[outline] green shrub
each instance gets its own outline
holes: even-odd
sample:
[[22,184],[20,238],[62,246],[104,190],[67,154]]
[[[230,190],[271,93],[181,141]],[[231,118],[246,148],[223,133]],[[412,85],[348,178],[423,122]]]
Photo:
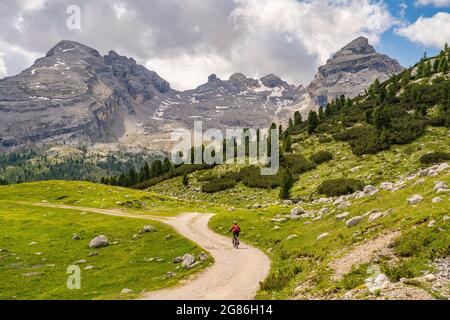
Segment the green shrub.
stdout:
[[429,153],[422,156],[419,159],[422,164],[427,164],[425,165],[440,163],[440,162],[450,160],[450,154],[445,152],[432,152],[434,153]]
[[276,175],[269,175],[267,176],[261,175],[261,168],[256,166],[248,166],[241,170],[240,174],[242,179],[242,182],[245,186],[253,188],[272,189],[279,187],[281,183],[283,170],[279,170]]
[[317,190],[319,194],[324,194],[328,196],[339,196],[344,195],[351,194],[359,190],[362,190],[364,186],[364,183],[358,180],[341,178],[342,179],[329,180],[325,181],[319,186]]
[[355,288],[363,284],[366,278],[370,277],[369,276],[367,272],[368,264],[363,264],[365,265],[362,265],[356,269],[351,269],[353,270],[349,273],[345,274],[343,278],[338,285],[338,287],[341,287],[347,290],[350,290]]
[[206,193],[213,193],[225,190],[232,188],[237,184],[236,180],[232,179],[216,178],[211,179],[209,182],[202,186],[202,191]]
[[293,154],[284,154],[281,163],[284,168],[289,168],[290,171],[294,174],[300,174],[311,170],[315,168],[316,164],[302,156],[303,155]]
[[420,275],[420,271],[416,270],[414,267],[414,265],[405,261],[397,265],[392,266],[385,264],[382,265],[381,270],[389,279],[390,281],[395,282],[399,281],[402,278],[407,278],[405,279],[413,278]]
[[300,266],[293,264],[289,264],[289,265],[277,271],[270,273],[268,277],[263,281],[260,284],[261,289],[267,291],[279,291],[285,288],[295,276],[301,272],[302,270]]
[[330,143],[334,140],[333,139],[332,137],[325,136],[323,136],[318,139],[319,143]]
[[319,151],[311,156],[310,159],[313,162],[317,164],[321,164],[331,160],[333,159],[333,155],[331,152],[327,151]]

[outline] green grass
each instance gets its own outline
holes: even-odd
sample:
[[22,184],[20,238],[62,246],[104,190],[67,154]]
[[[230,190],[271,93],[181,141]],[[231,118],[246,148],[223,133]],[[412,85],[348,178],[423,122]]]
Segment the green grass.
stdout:
[[[143,290],[152,290],[176,284],[179,280],[207,266],[211,260],[207,260],[193,270],[175,269],[179,265],[172,262],[175,257],[189,253],[198,254],[203,250],[179,235],[172,229],[162,223],[88,213],[83,214],[79,211],[37,207],[18,204],[10,201],[0,201],[0,246],[3,250],[0,254],[0,300],[11,299],[123,299],[134,298]],[[88,261],[81,266],[81,290],[67,290],[66,282],[68,277],[67,268],[75,262],[83,259]],[[88,245],[91,239],[101,234],[106,235],[110,243],[118,242],[99,249],[90,249]],[[152,233],[146,233],[134,240],[133,235],[137,234],[145,224],[150,224],[158,230]],[[161,257],[164,262],[145,262],[144,259]],[[133,294],[125,295],[120,294],[123,288],[133,289]],[[165,274],[170,271],[177,274],[174,278],[166,279]],[[82,239],[77,241],[72,239],[73,233],[78,233]],[[99,256],[89,257],[89,252],[99,252]],[[34,192],[29,184],[26,192]],[[87,266],[95,266],[90,270],[83,270]],[[23,276],[30,273],[38,273],[33,276]],[[16,198],[18,194],[11,194],[11,198]],[[165,238],[168,234],[172,235],[169,240]],[[46,183],[40,183],[44,190]],[[5,198],[5,190],[1,192]]]
[[118,187],[109,186],[87,182],[65,181],[48,181],[44,182],[36,182],[26,183],[4,186],[0,186],[0,200],[13,200],[23,202],[36,202],[47,201],[51,203],[83,207],[103,208],[107,209],[118,208],[133,212],[137,212],[146,214],[170,216],[178,214],[182,212],[205,212],[205,208],[201,204],[187,201],[185,200],[181,201],[170,196],[157,195],[149,192]]

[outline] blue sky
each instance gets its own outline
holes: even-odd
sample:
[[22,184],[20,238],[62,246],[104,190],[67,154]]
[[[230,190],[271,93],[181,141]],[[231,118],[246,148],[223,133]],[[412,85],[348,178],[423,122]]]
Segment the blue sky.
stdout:
[[[410,41],[410,40],[395,33],[398,27],[392,27],[381,35],[379,43],[375,46],[377,50],[390,56],[397,59],[403,66],[407,67],[417,62],[426,51],[429,56],[431,56],[436,54],[441,50],[433,46],[428,46]],[[420,17],[430,18],[441,12],[450,12],[450,5],[442,5],[442,7],[437,7],[431,4],[422,6],[417,5],[415,0],[406,1],[390,0],[385,0],[386,5],[388,6],[389,10],[394,17],[407,23],[412,24],[417,21]],[[408,7],[402,11],[403,3]]]

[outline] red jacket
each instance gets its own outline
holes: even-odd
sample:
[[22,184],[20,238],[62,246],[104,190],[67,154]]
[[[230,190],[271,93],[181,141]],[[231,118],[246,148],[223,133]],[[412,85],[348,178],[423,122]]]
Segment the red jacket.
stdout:
[[240,227],[237,225],[233,225],[231,229],[230,228],[230,232],[234,233],[232,234],[240,233],[241,231]]

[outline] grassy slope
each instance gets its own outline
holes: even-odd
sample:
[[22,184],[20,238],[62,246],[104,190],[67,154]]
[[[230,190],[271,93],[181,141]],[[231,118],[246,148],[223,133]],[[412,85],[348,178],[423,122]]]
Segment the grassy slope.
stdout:
[[[261,290],[258,297],[263,298],[283,298],[292,297],[294,289],[297,285],[312,276],[315,293],[338,292],[349,285],[345,283],[333,283],[329,280],[330,272],[326,265],[340,252],[356,245],[365,239],[371,238],[382,232],[398,229],[409,231],[413,225],[426,226],[426,222],[434,219],[438,221],[437,227],[423,230],[426,235],[436,233],[437,228],[445,228],[445,237],[436,243],[438,250],[450,245],[448,224],[442,224],[442,217],[448,213],[449,201],[448,196],[442,196],[443,202],[431,205],[431,199],[436,196],[433,192],[434,181],[443,180],[450,183],[449,174],[435,178],[428,177],[425,184],[413,186],[415,181],[410,182],[407,188],[394,193],[384,191],[372,197],[354,200],[350,208],[337,210],[332,206],[307,203],[301,205],[308,210],[317,210],[325,206],[329,207],[332,213],[322,220],[305,225],[303,220],[277,224],[282,228],[276,231],[272,228],[276,225],[270,221],[276,214],[289,214],[291,207],[277,205],[278,190],[267,190],[251,189],[239,184],[234,189],[212,194],[201,193],[198,188],[204,183],[194,178],[209,173],[196,173],[191,176],[189,188],[183,187],[179,178],[166,181],[152,188],[155,192],[165,194],[170,190],[170,195],[208,203],[212,211],[218,213],[211,221],[211,227],[218,232],[226,234],[232,221],[238,218],[243,228],[243,239],[262,249],[269,254],[273,262],[272,271],[268,282],[272,284],[273,290]],[[342,176],[361,179],[366,183],[377,185],[384,181],[396,181],[401,177],[418,170],[421,166],[418,159],[421,155],[434,150],[450,151],[448,128],[427,128],[427,133],[412,144],[394,147],[377,155],[354,156],[347,144],[333,142],[325,144],[319,144],[316,138],[297,137],[296,151],[308,156],[319,150],[329,150],[335,155],[334,160],[300,176],[293,190],[293,197],[312,195],[323,180],[337,178]],[[372,223],[364,222],[352,229],[347,228],[344,223],[335,219],[335,214],[350,212],[350,217],[363,214],[373,209],[387,210],[394,207],[394,213]],[[408,268],[415,274],[422,270],[427,269],[428,249],[420,246],[415,257],[410,258]],[[408,206],[406,200],[409,196],[419,193],[426,197],[424,202],[415,207]],[[247,205],[266,204],[262,209],[252,210],[245,209]],[[320,241],[315,240],[323,232],[329,232],[330,236]],[[289,235],[298,235],[297,239],[285,240]],[[230,207],[237,208],[231,212],[226,211]],[[222,166],[213,171],[225,170]],[[317,199],[321,195],[314,195]]]
[[[8,250],[0,253],[0,299],[90,299],[133,298],[142,290],[152,290],[174,284],[180,280],[206,266],[208,261],[193,270],[176,270],[177,265],[172,262],[173,258],[189,253],[197,254],[201,252],[201,248],[177,234],[172,228],[157,222],[107,216],[93,213],[81,214],[80,211],[43,208],[19,204],[15,201],[36,201],[63,202],[68,204],[98,207],[112,207],[112,201],[127,194],[131,197],[126,199],[140,199],[142,194],[134,191],[109,188],[105,191],[103,186],[86,183],[56,182],[43,182],[4,187],[0,187],[0,248]],[[67,276],[66,271],[68,266],[81,259],[88,261],[81,265],[82,273],[81,290],[67,290],[66,285]],[[116,245],[96,250],[88,248],[89,240],[100,234],[105,234],[111,242],[119,241]],[[145,234],[135,240],[131,238],[146,224],[150,224],[157,228],[157,232]],[[156,206],[161,204],[163,214],[168,213],[173,203],[158,202],[152,198],[154,206],[144,212],[158,212]],[[147,262],[143,260],[155,257],[164,258],[165,262]],[[134,294],[124,296],[119,293],[125,288],[133,289]],[[169,279],[164,278],[168,271],[177,272],[176,277]],[[101,197],[110,198],[109,189],[117,196],[101,202]],[[71,239],[74,233],[78,233],[82,240],[76,241]],[[89,252],[98,251],[98,256],[88,257]],[[27,277],[22,275],[35,272],[40,275]],[[83,270],[88,265],[94,266],[93,270]],[[56,200],[63,195],[68,195],[64,200]],[[78,204],[74,199],[83,199]],[[169,239],[164,238],[169,234],[173,236]],[[30,246],[31,241],[38,244]],[[82,196],[76,191],[83,191]]]
[[173,198],[164,196],[160,196],[148,192],[117,187],[108,186],[86,182],[54,181],[49,181],[45,182],[36,182],[19,184],[0,187],[0,200],[6,200],[26,202],[34,202],[47,201],[51,203],[107,209],[114,208],[122,208],[130,212],[136,212],[157,215],[175,215],[181,212],[187,212],[191,211],[204,212],[205,208],[195,203],[191,203],[187,201],[179,201]]

